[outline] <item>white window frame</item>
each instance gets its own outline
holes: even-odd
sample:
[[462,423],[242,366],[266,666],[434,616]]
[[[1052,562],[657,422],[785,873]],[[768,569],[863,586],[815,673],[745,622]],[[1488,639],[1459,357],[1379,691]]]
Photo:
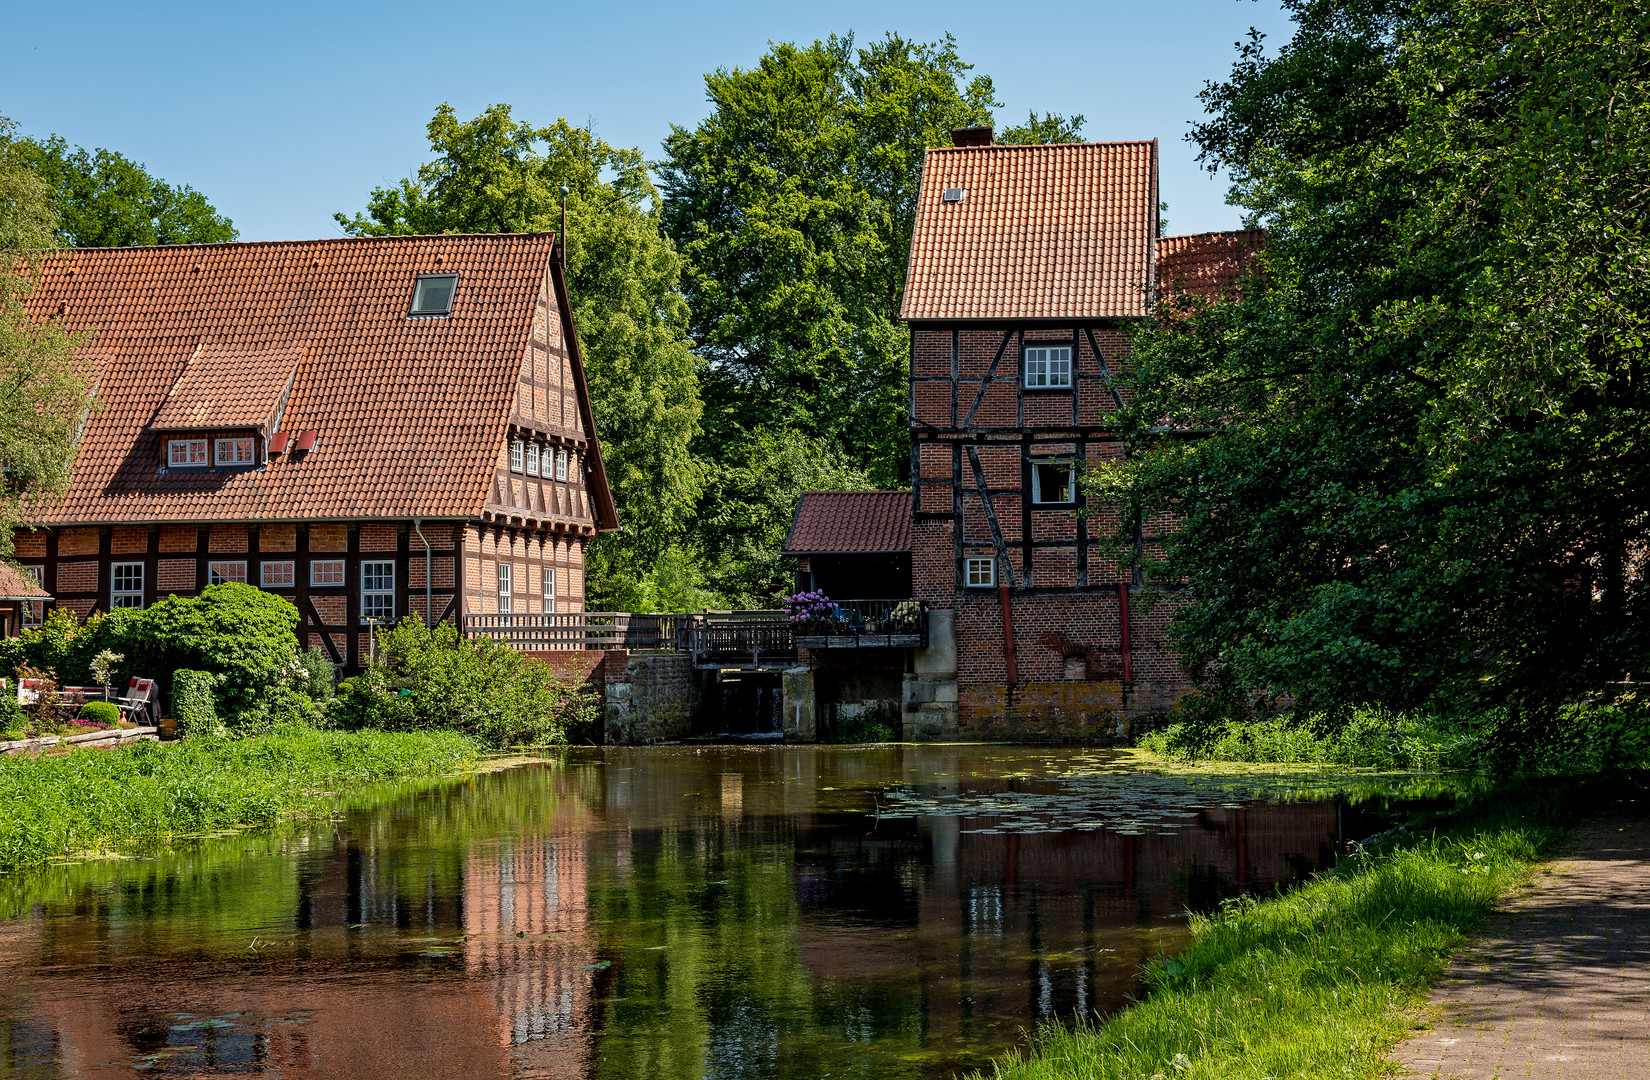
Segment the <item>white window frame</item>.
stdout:
[[[240,437],[220,438],[215,440],[215,462],[218,467],[250,467],[256,465],[256,446],[254,437]],[[241,459],[239,455],[242,448],[240,444],[244,444],[246,459]]]
[[500,614],[513,614],[513,573],[512,564],[501,560],[496,563],[496,587],[498,610]]
[[524,442],[518,439],[512,442],[509,453],[509,469],[513,472],[520,473],[524,471]]
[[527,443],[526,448],[526,474],[535,477],[540,476],[540,449],[537,443]]
[[[265,589],[291,589],[296,587],[295,560],[262,561],[260,568],[260,579],[261,587]],[[270,574],[273,568],[284,568],[284,573],[275,575]],[[272,576],[278,578],[284,576],[285,580],[272,580]]]
[[[243,560],[209,561],[208,572],[208,584],[213,585],[229,583],[247,584],[247,562]],[[229,570],[227,574],[222,571]]]
[[[22,608],[22,627],[37,627],[43,625],[45,600],[23,601]],[[23,568],[32,574],[36,584],[43,589],[45,565],[41,564],[30,564]]]
[[210,464],[208,440],[204,438],[198,439],[168,439],[168,468],[207,468]]
[[996,586],[996,556],[964,556],[964,585],[968,588],[989,588]]
[[360,563],[361,577],[361,618],[364,623],[369,618],[376,618],[380,625],[392,625],[395,617],[395,562],[391,560],[371,560]]
[[[1073,462],[1061,460],[1032,461],[1032,500],[1034,505],[1045,505],[1068,506],[1075,505],[1077,498],[1075,467]],[[1066,487],[1068,498],[1062,500],[1045,498],[1042,490],[1041,469],[1063,466],[1067,469],[1067,482]]]
[[547,562],[542,571],[542,586],[544,607],[546,612],[554,613],[557,596],[556,568]]
[[1035,345],[1025,347],[1022,362],[1023,384],[1026,389],[1069,389],[1072,385],[1072,346]]
[[[145,566],[144,562],[120,562],[111,564],[110,589],[110,608],[144,608]],[[122,581],[122,571],[126,572],[126,581]],[[135,570],[135,587],[131,575]]]
[[[310,563],[310,587],[344,587],[347,582],[347,569],[345,559],[312,559]],[[317,571],[322,567],[332,567],[337,566],[336,580],[318,580]]]
[[568,452],[564,449],[558,451],[557,455],[556,474],[555,479],[565,482],[568,477]]

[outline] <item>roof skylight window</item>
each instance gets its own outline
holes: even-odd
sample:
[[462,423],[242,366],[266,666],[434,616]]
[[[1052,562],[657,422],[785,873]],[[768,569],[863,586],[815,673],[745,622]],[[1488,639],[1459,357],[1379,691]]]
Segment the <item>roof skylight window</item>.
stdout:
[[445,316],[451,313],[458,278],[456,274],[431,274],[417,277],[410,316]]

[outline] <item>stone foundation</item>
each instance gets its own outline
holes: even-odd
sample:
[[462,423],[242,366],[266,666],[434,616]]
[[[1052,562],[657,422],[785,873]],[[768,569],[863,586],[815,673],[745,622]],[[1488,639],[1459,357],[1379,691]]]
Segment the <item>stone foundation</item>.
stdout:
[[699,703],[691,656],[684,653],[638,653],[629,655],[621,671],[612,672],[605,684],[604,740],[607,745],[642,745],[681,740],[688,735]]

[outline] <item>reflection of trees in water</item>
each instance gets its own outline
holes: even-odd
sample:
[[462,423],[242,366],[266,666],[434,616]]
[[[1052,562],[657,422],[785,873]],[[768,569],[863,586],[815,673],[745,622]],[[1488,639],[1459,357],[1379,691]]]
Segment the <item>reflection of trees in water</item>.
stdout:
[[[28,941],[0,938],[0,976],[50,963],[60,974],[15,1012],[0,1049],[15,1074],[72,1046],[102,1062],[158,1055],[148,1073],[272,1069],[293,1077],[378,1074],[547,1077],[941,1076],[1016,1042],[1037,1020],[1114,1009],[1134,988],[1139,965],[1184,931],[1171,915],[1247,888],[1262,893],[1324,863],[1336,837],[1333,804],[1209,809],[1172,836],[1080,832],[972,834],[962,818],[877,820],[871,792],[900,783],[945,792],[978,785],[1005,748],[601,752],[598,759],[478,776],[349,813],[339,826],[224,838],[155,862],[58,867],[34,884],[46,916],[23,924]],[[187,1027],[217,1017],[223,1027]]]

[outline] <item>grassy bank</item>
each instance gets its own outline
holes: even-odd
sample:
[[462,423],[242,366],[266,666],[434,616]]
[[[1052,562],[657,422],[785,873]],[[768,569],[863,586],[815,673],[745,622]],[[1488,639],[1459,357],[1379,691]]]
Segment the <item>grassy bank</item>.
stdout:
[[0,757],[0,873],[36,865],[57,857],[92,852],[138,852],[186,835],[268,823],[287,817],[329,812],[340,789],[382,781],[440,776],[473,766],[478,746],[463,735],[447,732],[331,732],[302,730],[243,740],[195,738],[175,744],[142,743],[119,751],[82,750],[39,758]]
[[1386,1053],[1421,1019],[1428,986],[1495,903],[1528,877],[1539,855],[1559,834],[1566,796],[1551,790],[1525,790],[1470,809],[1447,831],[1424,830],[1374,852],[1358,854],[1280,898],[1230,903],[1214,917],[1193,919],[1193,943],[1183,955],[1154,963],[1147,973],[1148,994],[1141,1002],[1101,1024],[1070,1031],[1048,1026],[1037,1035],[1028,1054],[999,1064],[996,1075],[1006,1080],[1090,1080],[1320,1078],[1373,1078],[1387,1075]]

